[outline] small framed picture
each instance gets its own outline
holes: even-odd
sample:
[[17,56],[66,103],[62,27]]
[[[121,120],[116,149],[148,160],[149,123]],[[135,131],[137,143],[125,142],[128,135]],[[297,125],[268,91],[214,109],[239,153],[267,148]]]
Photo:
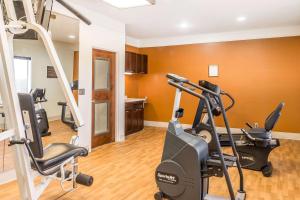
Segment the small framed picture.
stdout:
[[47,66],[47,78],[57,78],[57,76],[53,66]]
[[215,64],[211,64],[210,66],[209,64],[209,70],[208,71],[209,77],[218,77],[219,75],[219,66]]

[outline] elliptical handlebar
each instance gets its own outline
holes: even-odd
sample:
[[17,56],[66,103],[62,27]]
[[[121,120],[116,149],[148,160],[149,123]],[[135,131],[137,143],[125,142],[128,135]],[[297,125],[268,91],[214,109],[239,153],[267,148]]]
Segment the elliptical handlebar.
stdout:
[[182,82],[177,83],[179,82],[172,81],[174,80],[169,80],[168,83],[169,84],[177,88],[190,94],[198,98],[206,99],[205,98],[202,94],[199,94],[195,92],[189,88],[186,87],[181,84],[180,83]]
[[[207,92],[209,94],[213,95],[213,97],[218,97],[221,95],[219,94],[226,96],[230,99],[231,103],[230,105],[225,108],[225,111],[227,111],[231,109],[235,104],[235,101],[233,97],[228,93],[224,91],[220,90],[217,90],[220,92],[216,92],[211,90],[207,88],[202,85],[198,85],[189,81],[188,79],[175,74],[169,73],[165,76],[169,79],[169,84],[182,90],[183,90],[188,93],[199,98],[205,98],[204,97],[201,93],[201,97],[200,97],[198,93],[194,92],[191,88],[184,87],[183,84],[187,84],[191,86],[194,88]],[[212,85],[214,85],[208,82],[206,82]],[[199,83],[201,82],[200,80]]]
[[[186,78],[177,75],[175,74],[169,73],[165,76],[169,79],[169,85],[170,83],[170,82],[177,83],[177,84],[182,86],[184,84],[186,84],[192,86],[192,87],[206,92],[213,95],[214,96],[219,96],[219,94],[208,89],[204,87],[203,87],[191,82]],[[192,90],[188,88],[183,86],[186,90],[187,89],[192,92],[193,92]],[[200,95],[204,98],[204,96],[195,92],[193,93]],[[175,87],[176,87],[175,85],[171,84],[172,85]],[[199,98],[201,97],[197,96],[195,96]],[[194,94],[189,93],[192,95]],[[186,91],[186,92],[190,93],[187,91]],[[184,90],[183,88],[182,90]],[[178,84],[179,83],[181,84]]]
[[176,82],[187,83],[190,81],[188,79],[175,74],[169,73],[166,75],[167,78],[172,80]]
[[231,109],[235,104],[235,100],[234,99],[229,93],[222,91],[221,90],[221,94],[228,97],[230,99],[231,103],[230,105],[225,108],[225,111],[227,111]]

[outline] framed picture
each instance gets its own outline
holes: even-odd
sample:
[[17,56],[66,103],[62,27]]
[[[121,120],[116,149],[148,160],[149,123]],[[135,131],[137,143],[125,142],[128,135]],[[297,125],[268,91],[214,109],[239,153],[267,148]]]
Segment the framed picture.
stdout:
[[57,78],[57,76],[53,66],[47,66],[47,78]]

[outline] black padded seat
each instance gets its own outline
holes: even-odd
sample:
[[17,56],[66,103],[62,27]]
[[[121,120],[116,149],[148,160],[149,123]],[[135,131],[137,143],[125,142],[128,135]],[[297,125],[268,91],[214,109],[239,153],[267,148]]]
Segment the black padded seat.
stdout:
[[88,155],[88,150],[85,148],[66,143],[53,143],[44,149],[44,154],[42,158],[40,158],[36,159],[38,164],[43,171],[53,168],[56,166],[58,166],[66,160],[72,157],[74,157],[75,158],[79,156],[84,157]]
[[273,129],[281,114],[281,111],[285,104],[282,101],[271,114],[270,112],[270,114],[265,121],[265,127],[263,128],[252,128],[249,130],[249,134],[253,137],[256,138],[267,139],[271,139],[271,130]]
[[253,137],[255,138],[268,139],[271,137],[271,132],[266,131],[266,129],[264,128],[253,128],[249,130],[249,134]]
[[30,123],[32,129],[26,129],[31,131],[26,132],[26,137],[31,136],[29,146],[33,159],[32,166],[35,170],[37,166],[43,175],[46,170],[48,174],[52,174],[60,170],[60,165],[71,157],[75,158],[80,157],[84,157],[88,155],[88,150],[85,148],[66,143],[54,143],[50,145],[44,149],[42,140],[40,132],[38,125],[33,98],[31,94],[23,93],[18,94],[20,105],[20,107],[23,114],[23,120],[24,124],[26,123]]

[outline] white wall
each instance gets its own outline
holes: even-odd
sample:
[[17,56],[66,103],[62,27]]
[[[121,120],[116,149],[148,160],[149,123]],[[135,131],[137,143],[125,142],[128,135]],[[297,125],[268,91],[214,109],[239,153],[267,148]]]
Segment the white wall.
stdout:
[[[125,137],[124,130],[125,123],[124,119],[125,115],[125,103],[124,99],[125,95],[125,82],[124,78],[125,60],[125,24],[122,23],[100,14],[89,10],[80,6],[75,5],[73,6],[92,21],[92,25],[89,26],[80,21],[79,38],[79,87],[85,89],[85,95],[79,96],[79,106],[82,116],[85,121],[85,126],[79,128],[80,145],[87,147],[91,147],[91,132],[92,108],[91,104],[92,96],[92,50],[93,48],[115,52],[117,61],[116,62],[116,117],[115,121],[116,125],[116,141],[123,141]],[[58,4],[54,4],[54,10],[59,13],[75,17]]]
[[[60,87],[57,79],[51,79],[47,78],[47,66],[52,66],[44,45],[41,41],[35,40],[14,40],[14,52],[15,56],[22,56],[31,57],[32,61],[32,88],[46,88],[46,97],[49,101],[47,103],[43,103],[43,106],[46,110],[49,118],[59,118],[61,114],[61,107],[57,105],[57,101],[64,101],[65,99],[62,91]],[[73,73],[73,53],[76,49],[76,45],[67,43],[59,42],[55,42],[54,44],[59,56],[66,74],[68,81],[71,82]]]

